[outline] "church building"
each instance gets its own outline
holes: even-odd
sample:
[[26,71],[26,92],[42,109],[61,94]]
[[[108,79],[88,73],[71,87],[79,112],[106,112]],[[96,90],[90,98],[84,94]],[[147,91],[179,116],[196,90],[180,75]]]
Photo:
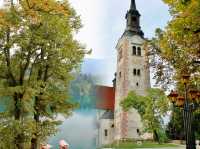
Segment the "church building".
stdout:
[[97,143],[99,147],[100,146],[113,143],[114,141],[123,140],[136,140],[141,139],[142,125],[141,118],[136,109],[132,109],[127,112],[123,111],[122,107],[120,106],[120,102],[127,96],[130,91],[133,91],[139,95],[146,95],[147,91],[150,87],[150,73],[149,69],[148,60],[144,46],[145,39],[144,34],[140,26],[140,14],[136,7],[135,0],[131,0],[130,8],[127,12],[126,17],[126,27],[124,32],[118,41],[116,48],[117,54],[117,68],[114,81],[113,79],[113,87],[99,86],[97,88],[97,103],[98,115],[97,113],[98,131]]

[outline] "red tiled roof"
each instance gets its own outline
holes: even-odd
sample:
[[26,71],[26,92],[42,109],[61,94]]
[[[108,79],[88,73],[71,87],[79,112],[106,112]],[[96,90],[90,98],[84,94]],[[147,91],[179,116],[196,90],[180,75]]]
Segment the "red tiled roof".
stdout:
[[113,87],[101,86],[96,86],[96,97],[97,95],[96,104],[96,108],[99,109],[110,110],[114,111],[115,99],[115,91]]

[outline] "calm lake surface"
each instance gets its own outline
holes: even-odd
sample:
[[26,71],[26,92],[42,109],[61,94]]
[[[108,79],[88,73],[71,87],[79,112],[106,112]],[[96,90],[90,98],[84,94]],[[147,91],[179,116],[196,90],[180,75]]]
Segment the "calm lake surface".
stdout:
[[56,136],[51,137],[48,142],[50,144],[53,146],[52,149],[59,149],[58,143],[59,145],[59,140],[61,140],[63,139],[70,144],[70,149],[96,149],[95,140],[96,133],[95,126],[95,114],[96,116],[95,110],[83,110],[81,111],[75,112],[72,116],[67,119],[62,118],[58,118],[64,120],[63,124],[59,127],[59,131]]

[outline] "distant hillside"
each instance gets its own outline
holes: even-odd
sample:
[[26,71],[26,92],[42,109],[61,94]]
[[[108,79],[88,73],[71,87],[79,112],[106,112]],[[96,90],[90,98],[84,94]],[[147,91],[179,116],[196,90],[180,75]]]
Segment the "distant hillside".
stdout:
[[74,80],[70,83],[70,87],[69,91],[72,101],[74,101],[80,104],[79,110],[80,109],[91,109],[95,108],[95,103],[96,98],[95,93],[95,84],[96,82],[93,77],[89,74],[81,74],[77,76],[75,80]]

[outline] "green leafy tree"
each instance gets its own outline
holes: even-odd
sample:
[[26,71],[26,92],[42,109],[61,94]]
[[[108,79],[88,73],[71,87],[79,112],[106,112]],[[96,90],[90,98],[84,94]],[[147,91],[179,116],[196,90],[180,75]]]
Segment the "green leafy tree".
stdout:
[[200,2],[195,0],[180,1],[162,0],[169,5],[170,10],[172,18],[168,23],[165,30],[157,29],[155,38],[150,41],[150,52],[149,52],[152,64],[152,66],[156,69],[156,73],[155,77],[160,84],[167,86],[169,86],[168,84],[174,81],[180,82],[181,74],[185,72],[196,75],[196,78],[199,78],[199,73],[200,69],[199,65],[200,53],[200,41],[199,43],[200,37],[200,25],[199,18]]
[[170,121],[167,126],[166,133],[169,138],[169,139],[176,140],[183,140],[185,136],[183,130],[184,126],[183,117],[182,111],[179,108],[173,107],[172,113],[170,119]]
[[[169,0],[163,0],[164,3],[168,5],[170,9],[171,19],[168,23],[164,30],[158,29],[156,31],[156,36],[149,43],[149,50],[150,48],[149,54],[153,68],[155,69],[155,77],[157,81],[158,85],[160,85],[164,88],[167,89],[171,88],[171,85],[183,95],[184,90],[183,85],[181,82],[181,77],[183,73],[187,73],[191,75],[189,86],[191,86],[194,88],[199,89],[200,80],[199,82],[200,74],[200,41],[200,23],[199,19],[200,13],[200,1],[196,0],[175,0],[177,1]],[[198,111],[195,115],[195,121],[193,127],[196,127],[196,122],[199,114]],[[178,129],[182,125],[180,120],[178,124],[176,123]],[[199,134],[198,129],[195,129],[198,136]],[[177,110],[172,112],[178,114]],[[171,118],[171,124],[173,123]],[[180,118],[176,117],[178,119]]]
[[[69,96],[67,91],[71,80],[73,78],[71,72],[79,66],[84,56],[87,52],[83,50],[82,46],[72,36],[78,31],[81,26],[79,16],[77,16],[75,11],[69,4],[67,0],[62,1],[50,0],[20,0],[18,5],[15,5],[12,0],[10,9],[0,9],[0,72],[0,96],[2,100],[6,97],[8,103],[4,110],[0,115],[1,120],[0,127],[0,138],[6,141],[0,142],[1,148],[15,148],[19,149],[28,148],[36,149],[39,148],[39,144],[49,136],[56,132],[56,126],[61,123],[55,119],[58,113],[68,117],[76,106],[69,100]],[[8,136],[10,139],[5,140]]]
[[169,106],[167,98],[162,90],[158,89],[149,89],[148,92],[147,96],[140,96],[133,92],[130,92],[126,98],[121,102],[122,107],[126,110],[129,110],[130,108],[134,108],[138,111],[142,118],[145,132],[148,132],[153,133],[155,142],[156,141],[161,142],[160,136],[163,124],[163,120],[164,116],[166,116],[168,109],[169,111]]

